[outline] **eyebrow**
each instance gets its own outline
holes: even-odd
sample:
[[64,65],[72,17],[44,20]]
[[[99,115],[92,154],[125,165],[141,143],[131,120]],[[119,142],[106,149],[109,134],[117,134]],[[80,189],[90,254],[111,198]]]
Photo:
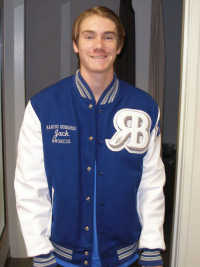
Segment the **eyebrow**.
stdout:
[[[83,31],[81,34],[89,33],[93,34],[97,33],[95,31],[87,30]],[[116,33],[112,31],[105,31],[107,32],[103,32],[103,34],[111,34],[116,36]]]

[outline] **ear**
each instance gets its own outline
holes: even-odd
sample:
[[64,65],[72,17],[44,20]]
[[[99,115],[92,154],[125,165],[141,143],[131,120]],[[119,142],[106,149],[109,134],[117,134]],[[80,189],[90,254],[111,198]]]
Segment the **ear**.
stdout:
[[78,47],[77,46],[73,40],[73,48],[75,53],[78,53],[79,51]]
[[119,47],[117,50],[117,55],[119,55],[121,53],[122,47]]

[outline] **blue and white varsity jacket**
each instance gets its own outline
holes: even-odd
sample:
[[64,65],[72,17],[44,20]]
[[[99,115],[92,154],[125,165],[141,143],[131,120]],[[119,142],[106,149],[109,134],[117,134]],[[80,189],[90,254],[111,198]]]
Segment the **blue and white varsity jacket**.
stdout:
[[145,266],[152,266],[161,265],[162,261],[159,251],[165,249],[163,234],[164,208],[163,188],[165,181],[164,167],[160,157],[160,132],[159,109],[156,103],[147,93],[119,80],[115,77],[96,104],[91,90],[84,80],[79,71],[77,74],[67,78],[41,91],[31,99],[27,106],[20,134],[18,149],[18,155],[15,179],[15,187],[18,213],[27,250],[29,256],[34,257],[34,266],[56,266],[56,258],[80,266],[91,266],[93,242],[93,224],[94,178],[96,174],[96,224],[98,240],[98,246],[101,265],[111,267],[118,266],[131,259],[141,249],[140,263]]

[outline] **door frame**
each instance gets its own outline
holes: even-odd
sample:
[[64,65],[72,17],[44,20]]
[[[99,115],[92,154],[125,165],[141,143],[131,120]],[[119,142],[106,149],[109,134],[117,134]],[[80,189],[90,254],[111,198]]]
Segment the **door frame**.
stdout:
[[[199,107],[200,103],[200,96],[199,92],[200,86],[200,10],[200,2],[193,0],[185,0],[183,3],[183,21],[182,40],[181,63],[181,69],[179,109],[177,153],[177,160],[176,181],[175,196],[174,217],[171,256],[171,267],[197,266],[198,254],[195,244],[199,237],[196,230],[199,228],[200,218],[198,215],[200,196],[196,191],[200,186],[199,176],[200,168],[198,161],[199,157],[200,142],[198,136],[200,129],[199,123],[200,111]],[[195,234],[191,233],[193,229],[195,229]]]

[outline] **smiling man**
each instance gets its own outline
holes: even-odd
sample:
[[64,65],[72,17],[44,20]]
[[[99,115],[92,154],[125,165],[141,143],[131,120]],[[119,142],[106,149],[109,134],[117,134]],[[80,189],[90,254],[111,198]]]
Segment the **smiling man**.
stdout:
[[165,249],[163,234],[164,208],[163,188],[165,181],[165,174],[163,164],[160,158],[160,131],[159,108],[153,99],[146,93],[118,79],[115,74],[113,65],[117,55],[121,52],[124,41],[124,31],[118,16],[106,7],[95,7],[84,12],[75,20],[73,28],[73,47],[79,58],[79,69],[76,74],[61,81],[40,92],[31,99],[27,106],[20,134],[15,181],[15,185],[18,213],[27,249],[28,255],[33,258],[33,266],[63,266],[67,267],[88,266],[96,267],[105,266],[111,267],[118,266],[125,267],[130,265],[139,258],[139,264],[146,266],[159,266],[163,264],[160,251]]

